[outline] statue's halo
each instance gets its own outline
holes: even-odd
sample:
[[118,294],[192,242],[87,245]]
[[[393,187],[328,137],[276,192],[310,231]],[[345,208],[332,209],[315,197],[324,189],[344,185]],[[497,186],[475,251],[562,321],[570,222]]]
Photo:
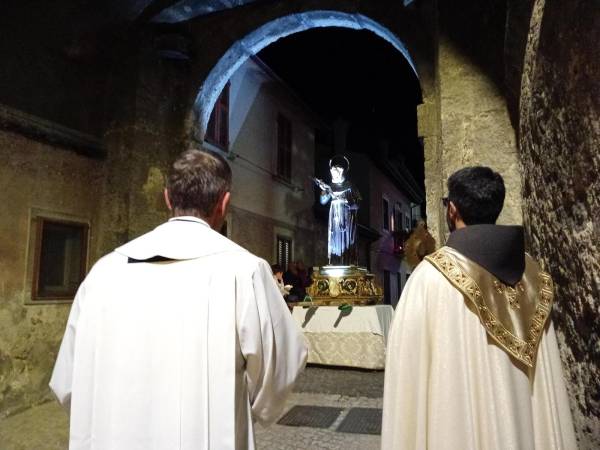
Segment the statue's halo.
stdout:
[[330,159],[329,163],[329,167],[330,169],[334,166],[341,167],[347,172],[350,168],[350,163],[347,157],[343,155],[335,155]]

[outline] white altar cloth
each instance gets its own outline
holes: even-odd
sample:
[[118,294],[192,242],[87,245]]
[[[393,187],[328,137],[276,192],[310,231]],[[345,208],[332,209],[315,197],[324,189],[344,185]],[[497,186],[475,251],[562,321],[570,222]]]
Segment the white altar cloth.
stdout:
[[385,349],[394,309],[389,305],[377,305],[373,306],[354,306],[350,313],[344,313],[334,306],[311,307],[294,307],[292,314],[295,321],[303,331],[309,346],[308,363],[375,369],[383,369],[385,365]]

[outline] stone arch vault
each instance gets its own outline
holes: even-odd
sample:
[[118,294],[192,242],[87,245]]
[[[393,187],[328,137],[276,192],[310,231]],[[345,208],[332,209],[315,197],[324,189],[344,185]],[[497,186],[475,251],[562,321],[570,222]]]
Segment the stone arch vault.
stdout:
[[408,62],[418,79],[419,77],[416,65],[406,46],[396,34],[376,21],[363,14],[329,10],[315,10],[289,14],[272,20],[262,25],[233,44],[218,61],[203,82],[193,105],[194,120],[192,122],[194,140],[202,141],[214,103],[228,80],[247,59],[269,45],[278,40],[294,34],[314,28],[333,27],[370,31],[391,44]]

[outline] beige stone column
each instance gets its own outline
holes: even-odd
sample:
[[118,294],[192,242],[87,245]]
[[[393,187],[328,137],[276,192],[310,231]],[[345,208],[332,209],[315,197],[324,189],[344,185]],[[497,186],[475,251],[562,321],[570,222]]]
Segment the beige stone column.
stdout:
[[503,177],[506,185],[507,193],[503,211],[499,219],[499,224],[522,224],[522,204],[520,166],[515,132],[510,121],[506,102],[499,87],[466,55],[445,38],[440,36],[438,59],[438,72],[440,99],[440,118],[441,174],[444,185],[449,175],[462,167],[476,165],[486,165],[499,172]]

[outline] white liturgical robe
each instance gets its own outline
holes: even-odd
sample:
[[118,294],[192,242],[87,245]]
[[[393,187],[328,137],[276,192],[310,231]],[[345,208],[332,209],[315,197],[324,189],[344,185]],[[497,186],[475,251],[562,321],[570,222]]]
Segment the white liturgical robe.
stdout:
[[254,449],[253,422],[271,424],[282,412],[286,398],[305,363],[307,352],[303,336],[292,319],[273,278],[268,264],[209,228],[205,222],[193,217],[175,218],[121,247],[98,261],[80,287],[73,305],[50,384],[61,404],[70,408],[70,450],[147,450]]
[[520,368],[506,352],[492,341],[475,313],[467,307],[464,296],[431,263],[424,261],[413,272],[397,306],[388,340],[382,433],[382,448],[392,450],[530,450],[577,449],[555,333],[551,322],[547,326],[539,344],[535,369]]

